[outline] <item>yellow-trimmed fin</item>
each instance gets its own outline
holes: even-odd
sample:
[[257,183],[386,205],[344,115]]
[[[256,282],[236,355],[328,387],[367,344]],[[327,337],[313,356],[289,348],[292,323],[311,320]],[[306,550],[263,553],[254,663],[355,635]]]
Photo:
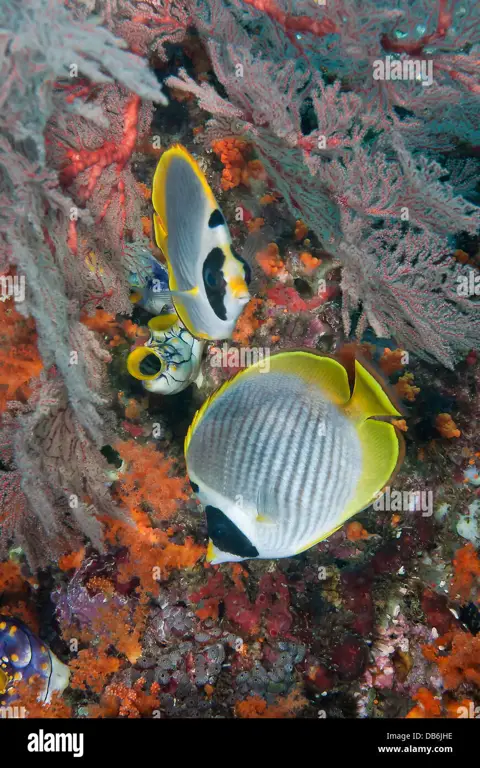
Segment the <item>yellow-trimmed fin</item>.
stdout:
[[197,297],[199,290],[198,285],[187,291],[171,291],[171,299],[178,316],[191,335],[199,339],[212,340],[208,334],[196,328],[190,320],[190,317],[187,304],[188,304],[188,299]]
[[403,459],[403,439],[397,429],[388,422],[370,419],[357,426],[357,433],[361,443],[362,451],[362,474],[351,500],[342,514],[341,521],[342,523],[363,509],[369,506],[390,481],[399,464]]
[[373,416],[379,417],[384,416],[401,417],[402,415],[392,403],[381,382],[376,379],[358,360],[355,360],[355,381],[353,393],[350,401],[345,408],[346,415],[355,423],[360,423]]
[[297,375],[310,385],[317,386],[327,395],[331,401],[338,405],[343,405],[349,401],[351,395],[347,373],[343,365],[334,358],[310,352],[298,350],[279,353],[270,357],[270,371],[273,371]]
[[166,235],[168,234],[168,223],[166,213],[166,183],[169,167],[173,159],[178,158],[182,160],[190,166],[200,182],[206,197],[212,209],[218,208],[217,203],[212,191],[204,174],[197,162],[184,146],[178,144],[174,144],[166,151],[162,155],[157,165],[153,179],[152,186],[152,203],[156,213],[160,218],[159,223]]
[[134,304],[138,303],[142,298],[142,294],[138,291],[131,292],[129,298],[131,303]]
[[206,412],[215,399],[221,395],[232,383],[236,378],[236,376],[225,382],[214,392],[210,395],[196,412],[187,432],[184,443],[184,453],[186,457],[190,442],[195,430]]
[[148,325],[149,329],[153,331],[163,331],[171,328],[174,324],[178,322],[178,315],[171,313],[167,314],[162,314],[152,318],[149,320]]
[[[157,379],[164,367],[164,362],[152,347],[141,346],[134,349],[129,355],[127,359],[127,369],[130,375],[131,375],[138,380],[147,381]],[[140,368],[140,364],[149,354],[153,354],[160,360],[162,367],[159,371],[152,375],[146,375],[141,373]]]

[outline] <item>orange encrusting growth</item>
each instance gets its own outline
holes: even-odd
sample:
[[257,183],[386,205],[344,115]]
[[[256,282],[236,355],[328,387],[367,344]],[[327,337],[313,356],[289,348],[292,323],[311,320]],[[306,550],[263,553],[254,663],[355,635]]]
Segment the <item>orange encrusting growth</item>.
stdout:
[[383,372],[388,376],[403,369],[404,365],[403,361],[405,353],[403,349],[398,349],[392,350],[386,347],[379,361],[379,364]]
[[407,719],[418,718],[427,718],[440,717],[442,713],[442,706],[440,700],[436,698],[432,692],[425,688],[420,688],[412,698],[417,702],[416,706],[411,709],[406,716]]
[[195,543],[191,537],[185,537],[183,544],[174,543],[171,538],[176,529],[172,528],[164,529],[153,527],[147,514],[138,508],[130,510],[134,525],[121,521],[109,519],[105,521],[106,527],[105,537],[107,542],[117,546],[128,548],[128,558],[118,566],[118,575],[120,583],[128,583],[135,579],[139,581],[141,590],[157,594],[160,582],[167,578],[171,571],[178,568],[182,569],[193,567],[205,553],[205,547]]
[[[422,649],[424,657],[428,660],[436,663],[442,676],[445,689],[454,690],[464,683],[480,686],[480,636],[474,636],[467,632],[461,631],[455,631],[439,637],[433,645],[425,645]],[[449,651],[441,650],[448,647]]]
[[315,271],[321,264],[322,260],[314,256],[310,253],[306,251],[300,253],[300,260],[305,269],[305,271],[309,274]]
[[234,188],[242,184],[248,186],[251,179],[265,179],[266,175],[262,164],[260,160],[247,160],[252,151],[252,145],[246,141],[237,137],[228,137],[213,142],[212,145],[213,150],[219,157],[224,166],[222,174],[221,187],[224,191]]
[[299,242],[305,238],[308,232],[308,228],[303,220],[300,219],[296,221],[294,233],[295,241]]
[[45,719],[68,718],[72,717],[72,710],[60,693],[54,691],[49,704],[38,700],[43,687],[43,682],[34,675],[27,681],[21,681],[16,687],[16,693],[22,705],[25,709],[27,718],[38,718]]
[[244,718],[257,718],[259,719],[295,717],[296,712],[304,708],[308,702],[296,689],[285,698],[278,701],[277,703],[268,705],[266,701],[259,696],[252,696],[242,701],[236,703],[235,710],[237,717]]
[[122,682],[109,683],[100,699],[100,703],[89,708],[89,717],[106,717],[110,718],[121,717],[131,718],[150,717],[160,707],[159,696],[160,686],[155,681],[150,687],[150,694],[143,690],[146,683],[145,678],[138,678],[131,687]]
[[30,382],[39,375],[43,368],[43,364],[37,349],[37,337],[35,329],[35,321],[31,318],[25,318],[17,312],[12,298],[0,302],[0,412],[4,411],[8,401],[17,400],[26,403],[31,393]]
[[406,372],[403,376],[399,378],[395,385],[395,389],[398,395],[403,399],[413,402],[420,391],[419,387],[414,386],[414,377],[413,373]]
[[186,493],[186,478],[172,474],[173,465],[171,459],[166,458],[162,452],[156,450],[156,446],[151,444],[143,445],[130,441],[125,441],[114,445],[122,458],[128,465],[126,472],[121,475],[116,490],[116,494],[126,508],[132,511],[143,505],[148,505],[148,509],[155,519],[163,519],[171,517],[176,511],[179,501],[185,501],[189,498]]
[[436,428],[442,437],[449,439],[456,438],[460,437],[461,431],[457,427],[450,414],[442,413],[437,415],[435,423]]
[[232,336],[232,340],[237,343],[248,346],[253,336],[264,321],[259,318],[257,313],[261,308],[263,304],[263,300],[256,298],[252,298],[249,302],[238,319]]
[[453,560],[454,570],[454,576],[449,589],[450,595],[453,599],[458,599],[467,600],[471,598],[471,592],[474,587],[480,588],[480,560],[472,543],[470,542],[463,547],[458,549]]
[[267,276],[274,278],[285,278],[288,274],[285,268],[285,265],[279,254],[279,246],[275,243],[271,242],[263,249],[257,252],[256,257],[257,262]]
[[366,529],[364,529],[361,523],[357,521],[353,521],[346,526],[346,536],[349,541],[355,541],[368,539],[370,535]]
[[247,222],[247,228],[250,233],[258,232],[262,227],[264,225],[265,221],[263,218],[259,217],[255,218],[254,218]]
[[99,653],[97,649],[84,649],[79,651],[76,657],[70,662],[69,666],[71,671],[70,686],[74,689],[86,690],[90,689],[95,693],[101,694],[105,686],[106,679],[111,675],[119,670],[121,666],[121,660],[113,656],[108,656],[104,653]]
[[98,308],[92,316],[84,314],[79,320],[91,330],[112,338],[118,334],[120,327],[116,320],[114,315]]
[[62,571],[67,571],[72,569],[76,569],[80,567],[83,561],[85,554],[85,547],[83,547],[79,550],[65,555],[60,558],[58,563],[59,567]]

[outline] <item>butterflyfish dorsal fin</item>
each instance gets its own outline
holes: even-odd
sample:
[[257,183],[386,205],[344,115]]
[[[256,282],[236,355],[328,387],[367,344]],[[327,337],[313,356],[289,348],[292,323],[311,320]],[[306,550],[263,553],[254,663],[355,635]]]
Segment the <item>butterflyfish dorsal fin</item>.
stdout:
[[348,380],[348,376],[344,366],[332,357],[299,350],[274,354],[270,359],[270,370],[295,375],[304,380],[306,384],[318,387],[328,398],[332,402],[338,405],[342,405],[348,402],[351,394]]
[[392,402],[388,394],[385,392],[384,385],[379,381],[357,360],[355,362],[355,379],[353,392],[350,400],[345,407],[345,412],[352,421],[360,423],[374,416],[379,417],[401,417],[402,415]]

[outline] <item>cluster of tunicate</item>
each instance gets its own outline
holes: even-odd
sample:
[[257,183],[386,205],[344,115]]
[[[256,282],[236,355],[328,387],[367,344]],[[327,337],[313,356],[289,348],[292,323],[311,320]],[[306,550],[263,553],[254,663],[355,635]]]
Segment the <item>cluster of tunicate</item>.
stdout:
[[151,625],[151,629],[157,641],[161,643],[165,643],[169,642],[176,637],[183,637],[193,632],[194,626],[194,620],[192,612],[183,605],[174,605],[166,604],[161,609],[153,618]]
[[257,659],[251,669],[243,671],[237,674],[235,679],[238,693],[244,697],[251,695],[260,695],[273,700],[276,696],[289,693],[296,683],[295,666],[303,660],[305,655],[305,647],[291,642],[280,642],[269,648],[268,652],[261,661]]
[[220,643],[207,647],[195,655],[194,661],[193,676],[194,682],[199,686],[203,686],[207,684],[214,685],[222,669],[222,665],[225,659],[225,651],[222,643]]

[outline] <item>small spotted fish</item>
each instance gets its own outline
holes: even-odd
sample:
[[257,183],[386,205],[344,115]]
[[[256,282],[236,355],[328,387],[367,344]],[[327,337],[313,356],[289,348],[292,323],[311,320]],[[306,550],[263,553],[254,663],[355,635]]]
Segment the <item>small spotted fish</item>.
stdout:
[[248,284],[251,278],[250,266],[233,250],[229,229],[202,170],[189,152],[182,145],[174,145],[163,154],[156,169],[152,185],[153,221],[156,244],[164,253],[168,266],[170,295],[175,309],[183,324],[193,336],[203,339],[218,340],[230,338],[238,318],[249,299]]
[[143,386],[147,391],[167,395],[175,394],[184,390],[201,375],[200,368],[203,351],[204,343],[192,336],[179,320],[176,314],[164,314],[151,319],[148,324],[152,336],[143,346],[137,347],[131,352],[127,359],[127,369],[134,378],[142,381]]
[[17,683],[23,680],[28,681],[34,674],[42,684],[40,695],[40,700],[48,703],[54,691],[61,692],[67,687],[69,679],[69,670],[41,640],[22,622],[9,616],[0,615],[0,704],[4,706],[15,697]]
[[268,372],[257,363],[238,373],[207,400],[196,414],[185,440],[185,458],[192,487],[205,509],[209,538],[207,560],[215,564],[252,558],[278,558],[296,555],[329,536],[351,517],[368,506],[386,486],[403,458],[403,439],[390,420],[401,415],[379,381],[357,359],[343,362],[332,357],[299,350],[272,355]]

